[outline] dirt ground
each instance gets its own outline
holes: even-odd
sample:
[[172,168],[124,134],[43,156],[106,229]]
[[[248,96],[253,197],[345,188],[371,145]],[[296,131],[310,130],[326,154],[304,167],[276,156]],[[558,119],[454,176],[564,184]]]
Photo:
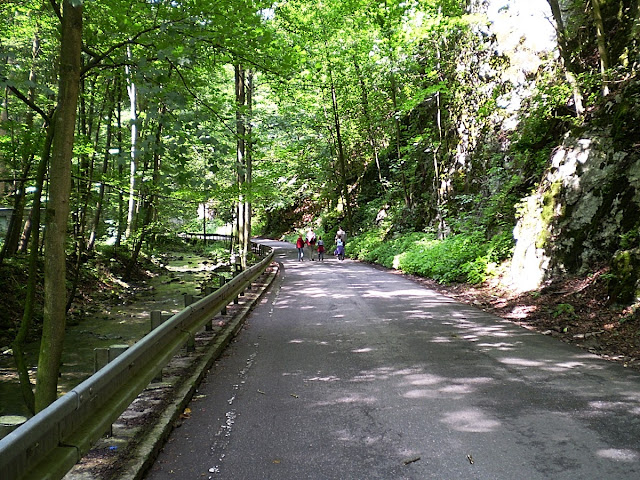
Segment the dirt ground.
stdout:
[[538,291],[518,294],[500,285],[498,278],[481,286],[462,284],[445,286],[424,278],[411,277],[417,282],[465,303],[470,304],[529,329],[555,337],[567,343],[573,344],[609,360],[618,362],[629,368],[640,370],[640,309],[610,304],[607,289],[607,269],[603,268],[594,272],[588,277],[568,277],[557,280]]

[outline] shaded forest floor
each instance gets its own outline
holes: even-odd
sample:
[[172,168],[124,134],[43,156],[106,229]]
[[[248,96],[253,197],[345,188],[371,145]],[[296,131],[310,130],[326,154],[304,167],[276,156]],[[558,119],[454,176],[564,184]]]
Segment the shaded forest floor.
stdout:
[[[150,323],[149,317],[152,310],[173,314],[184,308],[183,294],[188,293],[196,295],[200,293],[201,286],[211,280],[216,261],[197,252],[184,249],[176,252],[168,252],[152,259],[146,256],[127,281],[123,280],[126,263],[114,259],[94,262],[81,280],[73,306],[67,316],[67,324],[59,387],[59,393],[65,393],[92,374],[94,363],[94,349],[109,347],[115,344],[133,344],[148,332]],[[4,288],[0,301],[0,397],[0,415],[11,414],[30,415],[22,400],[11,348],[22,310],[23,292],[27,279],[23,263],[17,261],[0,268],[0,289]],[[36,316],[25,350],[31,380],[35,383],[35,369],[39,347],[37,337],[41,322],[41,310]],[[42,303],[42,291],[40,287],[37,294],[37,301]]]
[[603,268],[594,272],[588,277],[568,277],[559,279],[537,292],[517,293],[502,286],[498,280],[479,286],[465,284],[441,285],[431,280],[411,276],[415,281],[464,303],[472,304],[483,310],[513,322],[525,328],[555,337],[566,343],[574,344],[590,352],[634,369],[640,370],[640,308],[618,306],[609,304],[607,289],[607,269]]

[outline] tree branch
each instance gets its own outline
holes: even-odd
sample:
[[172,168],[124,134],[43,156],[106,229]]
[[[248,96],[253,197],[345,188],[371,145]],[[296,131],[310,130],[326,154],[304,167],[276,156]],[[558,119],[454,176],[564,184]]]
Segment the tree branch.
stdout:
[[50,0],[50,3],[56,15],[61,22],[62,20],[62,14],[60,8],[60,6],[56,0]]
[[15,96],[21,100],[33,110],[39,114],[44,119],[46,126],[51,122],[51,116],[45,112],[33,102],[23,94],[14,86],[7,86],[8,90],[12,92]]

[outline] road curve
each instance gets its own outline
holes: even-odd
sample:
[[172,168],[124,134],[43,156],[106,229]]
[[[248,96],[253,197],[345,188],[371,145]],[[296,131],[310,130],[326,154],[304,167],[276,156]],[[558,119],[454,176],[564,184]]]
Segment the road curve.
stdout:
[[278,242],[264,242],[276,247],[282,274],[227,351],[210,372],[190,406],[190,412],[174,432],[146,478],[150,480],[181,479],[464,479],[640,479],[640,375],[551,338],[533,333],[473,307],[459,303],[400,276],[351,261],[340,262],[330,255],[325,262],[297,261],[294,246]]

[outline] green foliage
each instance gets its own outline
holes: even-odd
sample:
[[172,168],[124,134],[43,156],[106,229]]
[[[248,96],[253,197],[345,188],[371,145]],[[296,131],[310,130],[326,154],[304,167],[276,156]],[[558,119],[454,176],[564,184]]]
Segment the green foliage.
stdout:
[[578,125],[578,121],[566,105],[572,94],[570,86],[565,82],[544,76],[538,80],[536,93],[527,102],[523,111],[520,126],[514,134],[512,150],[515,156],[516,165],[524,178],[538,179],[548,164],[551,149],[558,144],[563,135],[571,128]]
[[576,317],[575,308],[572,304],[562,303],[555,306],[553,313],[553,317],[556,318],[560,316],[572,317]]
[[636,227],[620,235],[620,250],[627,250],[632,248],[636,248],[640,243],[640,228]]
[[378,263],[389,268],[396,268],[408,273],[430,278],[443,283],[459,282],[482,283],[495,269],[496,263],[508,257],[514,244],[510,233],[501,233],[487,241],[481,232],[454,235],[439,241],[432,234],[412,232],[387,241],[384,241],[384,230],[372,230],[358,236],[348,243],[347,252],[349,256],[365,261]]

